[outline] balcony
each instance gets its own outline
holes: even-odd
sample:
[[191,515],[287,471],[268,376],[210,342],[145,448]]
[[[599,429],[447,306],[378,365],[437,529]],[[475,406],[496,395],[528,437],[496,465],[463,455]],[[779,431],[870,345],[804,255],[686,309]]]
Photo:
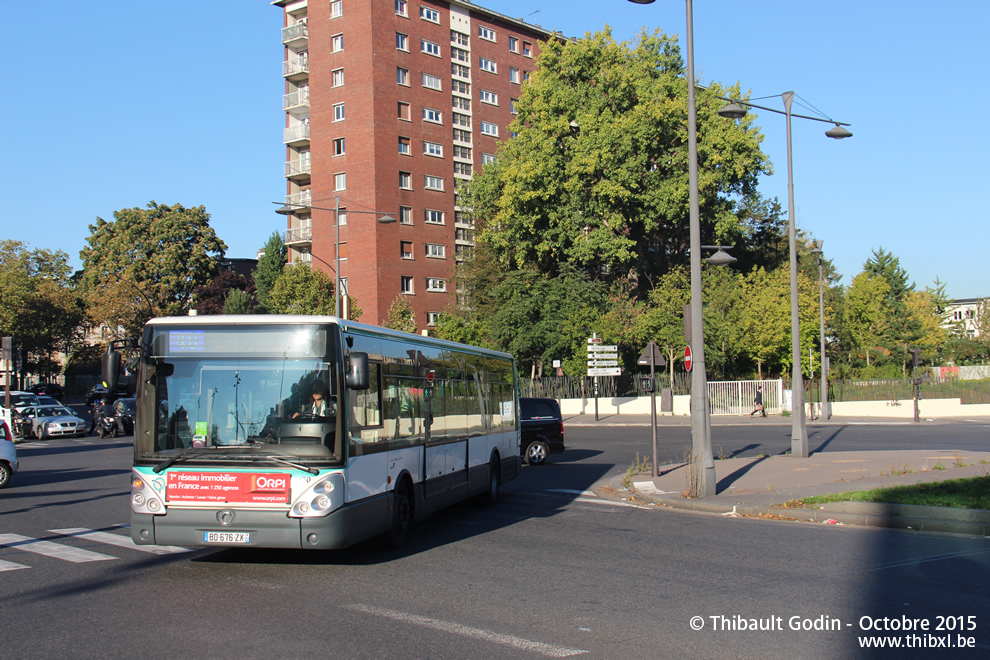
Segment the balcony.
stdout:
[[[285,245],[299,248],[312,245],[312,227],[298,227],[285,230],[284,241]],[[307,255],[311,253],[306,252]]]
[[308,178],[311,174],[311,157],[290,160],[285,162],[285,177],[291,179],[297,179]]
[[283,96],[283,109],[296,117],[304,117],[309,115],[309,93],[308,89],[289,93]]
[[290,146],[303,146],[309,144],[310,140],[310,124],[297,124],[286,128],[283,130],[283,143]]
[[304,22],[301,22],[288,26],[282,28],[282,43],[290,48],[297,49],[305,48],[308,43],[308,25]]
[[283,62],[282,73],[283,77],[293,81],[308,78],[308,57],[294,57]]

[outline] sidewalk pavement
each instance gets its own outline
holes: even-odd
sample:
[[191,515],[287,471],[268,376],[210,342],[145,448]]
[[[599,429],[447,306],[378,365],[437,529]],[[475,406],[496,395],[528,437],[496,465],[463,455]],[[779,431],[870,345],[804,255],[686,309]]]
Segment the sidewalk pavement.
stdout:
[[[604,496],[676,508],[727,515],[810,521],[832,524],[849,524],[990,536],[990,511],[939,507],[852,502],[824,504],[819,508],[788,508],[785,503],[805,497],[990,475],[990,452],[942,450],[819,452],[803,460],[784,455],[714,460],[716,495],[705,498],[693,499],[686,496],[689,489],[689,467],[684,463],[660,466],[658,478],[642,474],[628,478],[624,475],[613,478],[608,485],[598,490]],[[650,426],[649,415],[600,415],[597,423],[592,414],[565,419],[565,425],[611,425]],[[752,418],[738,417],[712,417],[712,424],[716,426],[762,424],[791,426],[791,417]],[[912,424],[903,420],[871,418],[834,418],[827,422],[809,422],[809,428],[822,424]],[[658,424],[690,426],[690,417],[658,417]],[[967,420],[931,420],[926,424],[961,423],[990,424],[990,418]]]

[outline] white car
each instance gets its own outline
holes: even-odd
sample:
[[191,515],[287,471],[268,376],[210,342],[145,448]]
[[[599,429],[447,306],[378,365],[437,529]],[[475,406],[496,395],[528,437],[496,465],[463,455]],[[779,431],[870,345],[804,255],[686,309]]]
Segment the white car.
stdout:
[[16,448],[10,430],[5,422],[0,422],[0,488],[6,487],[14,473],[18,471],[18,462],[16,452]]
[[5,407],[6,399],[6,394],[0,390],[0,408],[2,408],[2,420],[6,422],[10,430],[14,432],[15,437],[20,437],[22,428],[21,413],[24,408],[41,405],[38,396],[31,392],[23,391],[10,391],[10,411]]
[[54,437],[84,437],[88,430],[88,425],[83,419],[77,416],[74,411],[63,405],[44,405],[24,408],[21,412],[21,419],[29,422],[24,424],[23,429],[25,437],[33,436],[42,439]]

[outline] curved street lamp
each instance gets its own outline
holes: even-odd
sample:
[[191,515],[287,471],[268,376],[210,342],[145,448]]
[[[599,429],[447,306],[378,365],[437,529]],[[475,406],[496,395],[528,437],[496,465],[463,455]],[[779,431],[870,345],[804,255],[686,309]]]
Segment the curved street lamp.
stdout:
[[793,182],[791,124],[791,116],[834,124],[834,128],[825,132],[826,136],[835,139],[842,139],[853,136],[851,132],[844,128],[847,124],[828,119],[792,114],[791,110],[794,92],[788,91],[781,95],[785,108],[784,112],[774,109],[756,105],[742,100],[720,97],[730,103],[718,111],[721,116],[733,119],[741,119],[746,113],[746,108],[751,107],[786,115],[786,128],[788,211],[792,347],[792,456],[806,458],[809,454],[805,412],[803,405],[804,385],[802,369],[800,341],[795,213]]

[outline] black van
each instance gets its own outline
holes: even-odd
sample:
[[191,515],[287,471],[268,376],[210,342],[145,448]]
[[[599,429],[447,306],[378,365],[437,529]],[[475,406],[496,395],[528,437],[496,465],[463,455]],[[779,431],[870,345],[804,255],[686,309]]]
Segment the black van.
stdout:
[[545,398],[520,398],[521,418],[521,448],[524,462],[529,465],[537,465],[545,463],[550,454],[560,453],[564,451],[564,433],[562,417],[559,405],[556,400]]

